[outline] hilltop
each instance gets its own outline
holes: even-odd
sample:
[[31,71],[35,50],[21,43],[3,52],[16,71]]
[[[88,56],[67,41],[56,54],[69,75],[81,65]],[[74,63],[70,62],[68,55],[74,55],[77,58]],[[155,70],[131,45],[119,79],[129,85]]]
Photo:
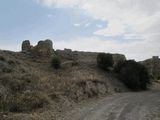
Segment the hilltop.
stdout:
[[[91,98],[101,97],[119,92],[129,91],[117,78],[115,73],[111,72],[105,72],[97,67],[96,58],[98,53],[92,52],[72,51],[71,49],[57,50],[53,50],[53,44],[51,40],[46,40],[38,42],[37,46],[32,46],[28,40],[22,43],[22,52],[16,52],[0,50],[0,93],[1,103],[0,108],[1,110],[0,117],[4,119],[19,119],[17,120],[26,119],[48,119],[55,118],[63,112],[77,104],[77,103],[82,101],[86,101]],[[62,67],[56,71],[51,65],[51,61],[54,56],[59,56],[62,62]],[[126,60],[125,56],[121,54],[112,54],[114,62],[114,66],[120,60]],[[156,72],[153,76],[159,77]],[[149,64],[153,64],[153,62],[147,62]],[[159,62],[155,62],[158,64],[159,67]],[[146,64],[144,60],[143,64]]]

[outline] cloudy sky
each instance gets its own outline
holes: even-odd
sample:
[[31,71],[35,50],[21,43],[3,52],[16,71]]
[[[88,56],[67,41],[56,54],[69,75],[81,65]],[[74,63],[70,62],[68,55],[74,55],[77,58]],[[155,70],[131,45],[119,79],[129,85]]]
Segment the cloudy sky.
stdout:
[[106,52],[117,53],[121,53],[126,55],[128,59],[144,60],[153,56],[160,56],[160,0],[0,0],[0,49],[6,49],[18,51],[20,50],[22,40],[29,39],[32,44],[36,44],[37,41],[45,39],[49,39],[53,40],[54,48],[57,49],[70,48],[74,50],[93,51]]

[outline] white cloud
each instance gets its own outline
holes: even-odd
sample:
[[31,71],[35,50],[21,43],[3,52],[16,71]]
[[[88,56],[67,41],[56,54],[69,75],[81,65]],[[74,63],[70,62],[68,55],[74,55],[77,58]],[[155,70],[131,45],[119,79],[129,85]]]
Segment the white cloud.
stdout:
[[81,9],[86,13],[96,19],[105,20],[109,23],[107,28],[105,29],[99,30],[95,33],[99,34],[103,35],[102,34],[106,35],[106,33],[111,35],[120,34],[126,32],[126,27],[130,27],[134,33],[140,33],[142,34],[146,32],[152,32],[152,26],[156,26],[158,24],[159,26],[156,28],[160,28],[159,20],[160,20],[160,1],[158,0],[100,0],[102,1],[96,0],[35,0],[39,3],[41,3],[51,7],[75,7]]
[[80,22],[82,23],[74,23],[73,25],[76,27],[80,27],[81,26],[85,27],[85,28],[90,26],[91,24],[91,23],[84,21]]
[[85,25],[84,23],[84,27],[88,27],[92,24],[90,23],[86,23]]
[[36,0],[37,3],[41,3],[47,6],[52,7],[52,6],[57,7],[64,7],[64,6],[68,7],[68,6],[72,7],[78,4],[79,2],[79,0]]
[[78,27],[82,25],[79,23],[76,23],[72,24],[76,27]]
[[[37,0],[38,3],[41,3],[50,7],[57,7],[61,8],[68,7],[75,7],[81,9],[87,15],[93,17],[91,18],[102,20],[107,22],[108,24],[106,28],[100,28],[96,31],[93,33],[97,35],[110,36],[122,35],[123,34],[126,38],[131,39],[140,39],[130,43],[129,46],[126,42],[127,45],[122,44],[118,43],[114,43],[115,47],[112,48],[111,51],[114,49],[118,51],[121,49],[122,50],[127,54],[131,53],[130,54],[129,57],[135,56],[136,58],[145,57],[149,57],[149,55],[159,55],[160,48],[159,41],[160,37],[159,33],[160,29],[160,0]],[[108,46],[108,44],[109,44],[113,45],[113,41],[108,42],[107,40],[107,43],[103,42],[105,45],[103,46]],[[80,46],[84,49],[86,47]],[[90,42],[91,40],[86,39]],[[99,46],[103,48],[101,45]],[[94,43],[93,39],[92,42]],[[101,41],[100,38],[99,41]],[[125,47],[120,47],[123,46]]]
[[144,40],[144,39],[141,35],[135,34],[125,34],[124,37],[125,40]]
[[55,18],[56,16],[52,14],[47,14],[47,17],[50,18]]
[[107,28],[101,29],[95,32],[94,34],[99,35],[109,36],[113,36],[120,35],[125,33],[125,25],[123,25],[123,23],[118,22],[120,21],[116,21],[112,20],[114,21],[110,21],[108,24]]
[[104,26],[101,24],[96,24],[97,28],[102,28]]

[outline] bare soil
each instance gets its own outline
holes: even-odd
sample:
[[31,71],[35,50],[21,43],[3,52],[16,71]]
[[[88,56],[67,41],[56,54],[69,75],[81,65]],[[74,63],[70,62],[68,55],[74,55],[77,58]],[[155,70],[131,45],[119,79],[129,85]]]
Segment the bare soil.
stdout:
[[99,99],[93,100],[89,102],[85,102],[80,104],[74,109],[65,113],[64,115],[57,119],[58,120],[160,120],[160,89],[152,89],[154,90],[150,90],[142,92],[130,92],[117,94],[106,97]]

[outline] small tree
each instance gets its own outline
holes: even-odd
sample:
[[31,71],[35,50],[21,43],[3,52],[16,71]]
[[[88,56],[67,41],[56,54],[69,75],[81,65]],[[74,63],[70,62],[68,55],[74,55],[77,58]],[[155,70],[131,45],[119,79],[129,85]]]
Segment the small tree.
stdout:
[[137,62],[132,60],[128,60],[128,61],[123,62],[125,63],[121,63],[119,67],[117,72],[119,72],[119,77],[122,82],[129,88],[136,91],[141,90],[145,90],[147,88],[147,84],[151,83],[150,82],[149,74],[146,68],[141,64]]
[[60,58],[56,56],[57,57],[53,57],[52,62],[52,67],[56,69],[59,69],[61,66],[61,62]]
[[97,63],[98,67],[104,70],[110,70],[107,68],[112,67],[114,62],[113,63],[113,58],[111,54],[107,53],[99,53],[97,56]]

